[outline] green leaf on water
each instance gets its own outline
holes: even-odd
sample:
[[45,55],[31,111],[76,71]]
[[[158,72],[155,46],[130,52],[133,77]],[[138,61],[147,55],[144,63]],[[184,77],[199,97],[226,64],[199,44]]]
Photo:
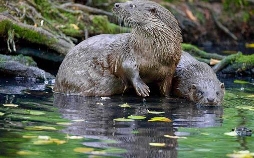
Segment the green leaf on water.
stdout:
[[148,113],[153,114],[162,114],[166,112],[164,112],[152,111],[148,110],[147,109]]
[[33,110],[29,110],[29,114],[34,115],[45,115],[45,113],[40,111]]
[[130,108],[131,107],[128,103],[124,103],[124,104],[119,105],[120,107],[125,108]]
[[3,116],[5,113],[0,112],[0,116]]
[[147,118],[144,116],[131,115],[127,117],[130,119],[139,120],[141,120]]
[[64,126],[72,125],[72,123],[68,122],[59,122],[55,124],[62,125],[66,125]]
[[117,118],[113,120],[115,121],[119,121],[122,122],[120,121],[124,122],[128,122],[135,121],[133,119],[123,118]]
[[234,83],[239,84],[248,84],[249,82],[241,80],[234,80]]

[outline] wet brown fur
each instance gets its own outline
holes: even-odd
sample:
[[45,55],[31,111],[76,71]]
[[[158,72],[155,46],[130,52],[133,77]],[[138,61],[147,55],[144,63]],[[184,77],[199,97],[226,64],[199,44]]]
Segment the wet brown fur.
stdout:
[[182,52],[181,60],[180,61],[176,69],[175,75],[173,79],[173,86],[172,90],[175,96],[186,98],[189,100],[194,102],[200,105],[219,105],[222,103],[225,91],[225,89],[224,84],[219,81],[215,73],[211,67],[205,63],[201,62],[200,62],[186,52]]
[[146,84],[155,83],[159,86],[161,94],[165,96],[169,95],[171,83],[176,66],[179,61],[181,54],[181,48],[180,44],[182,40],[181,32],[177,22],[173,15],[166,9],[154,2],[142,0],[136,0],[127,2],[115,4],[113,12],[123,20],[128,25],[133,28],[131,33],[112,35],[99,35],[88,39],[75,46],[66,56],[59,69],[56,80],[54,91],[73,94],[78,94],[86,96],[108,96],[116,94],[121,94],[128,87],[133,87],[136,91],[138,95],[145,97],[149,95],[150,89]]

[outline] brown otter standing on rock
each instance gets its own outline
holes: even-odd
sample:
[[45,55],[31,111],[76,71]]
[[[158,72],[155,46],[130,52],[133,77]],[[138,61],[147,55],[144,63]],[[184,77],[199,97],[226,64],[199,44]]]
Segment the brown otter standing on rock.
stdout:
[[187,99],[192,101],[200,105],[219,105],[222,103],[225,91],[225,89],[224,84],[219,81],[215,73],[211,67],[205,63],[201,62],[200,62],[193,57],[188,53],[186,52],[182,52],[182,55],[179,63],[177,66],[174,78],[173,77],[173,82],[172,91],[175,96],[187,98]]
[[128,26],[132,27],[131,33],[127,33],[114,35],[100,35],[92,37],[82,42],[73,48],[66,56],[59,69],[56,79],[54,90],[56,92],[61,92],[71,94],[78,94],[86,96],[108,96],[116,94],[121,94],[127,87],[131,86],[135,89],[137,94],[143,97],[149,96],[150,88],[145,84],[154,83],[159,85],[161,95],[168,96],[170,92],[171,83],[176,66],[180,59],[181,53],[181,45],[182,39],[181,32],[176,19],[167,9],[154,2],[143,0],[136,0],[123,3],[116,3],[112,11],[125,22]]

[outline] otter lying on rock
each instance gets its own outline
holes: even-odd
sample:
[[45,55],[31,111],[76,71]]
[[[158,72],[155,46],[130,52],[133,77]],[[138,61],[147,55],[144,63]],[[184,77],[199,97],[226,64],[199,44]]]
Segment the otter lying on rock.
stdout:
[[114,35],[107,35],[105,34],[92,37],[82,42],[76,46],[67,54],[60,67],[55,81],[54,91],[69,94],[77,94],[85,96],[108,96],[123,93],[127,87],[133,87],[138,95],[144,97],[149,96],[150,88],[146,85],[150,83],[157,84],[162,95],[168,96],[170,92],[172,79],[178,62],[179,62],[181,54],[181,46],[182,38],[180,29],[176,19],[169,11],[155,2],[143,0],[135,0],[122,3],[116,3],[112,11],[125,22],[124,23],[133,28],[131,33],[127,33]]
[[182,97],[201,105],[219,105],[222,103],[225,91],[225,89],[224,84],[219,81],[215,73],[211,67],[205,63],[201,62],[200,62],[193,57],[188,53],[183,51],[181,57],[179,64],[177,66],[174,78],[173,77],[173,82],[172,91],[175,96]]

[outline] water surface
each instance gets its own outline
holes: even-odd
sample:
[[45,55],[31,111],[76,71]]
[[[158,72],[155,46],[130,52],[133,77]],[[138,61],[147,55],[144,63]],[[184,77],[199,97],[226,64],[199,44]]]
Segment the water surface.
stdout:
[[[34,80],[28,80],[21,78],[16,79],[2,78],[0,81],[0,142],[1,146],[0,157],[153,157],[225,157],[229,156],[235,152],[254,152],[254,142],[253,137],[241,137],[224,135],[225,133],[230,132],[233,127],[244,126],[254,130],[254,117],[253,113],[254,107],[254,89],[251,78],[244,78],[244,82],[237,81],[234,79],[222,79],[226,86],[226,94],[223,106],[215,107],[200,107],[182,99],[158,97],[149,97],[144,100],[139,97],[128,95],[121,95],[108,98],[94,97],[66,96],[52,93],[51,85]],[[17,107],[2,105],[18,105]]]

